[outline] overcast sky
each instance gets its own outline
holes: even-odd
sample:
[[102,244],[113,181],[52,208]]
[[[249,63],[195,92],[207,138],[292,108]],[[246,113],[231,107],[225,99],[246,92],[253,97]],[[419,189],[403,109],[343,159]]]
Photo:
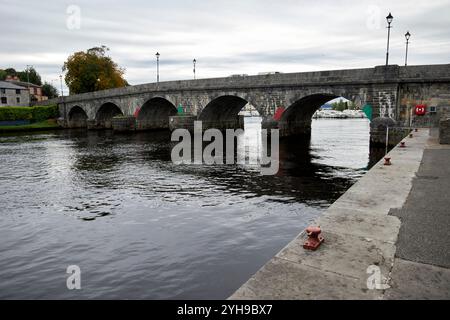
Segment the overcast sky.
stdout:
[[110,49],[109,55],[122,67],[126,69],[125,77],[132,85],[156,81],[156,51],[161,53],[160,80],[192,79],[192,60],[197,58],[197,77],[202,78],[227,76],[231,74],[254,74],[273,71],[290,72],[371,67],[385,63],[386,42],[387,34],[385,17],[391,11],[394,18],[392,25],[390,63],[404,65],[405,47],[405,33],[408,29],[411,33],[409,64],[429,64],[450,63],[450,0],[366,1],[325,0],[318,1],[286,0],[226,0],[94,1],[54,1],[46,0],[34,1],[0,0],[1,13],[0,24],[0,68],[13,67],[20,70],[25,68],[27,64],[33,65],[46,81],[55,81],[61,72],[61,66],[71,53],[106,44]]

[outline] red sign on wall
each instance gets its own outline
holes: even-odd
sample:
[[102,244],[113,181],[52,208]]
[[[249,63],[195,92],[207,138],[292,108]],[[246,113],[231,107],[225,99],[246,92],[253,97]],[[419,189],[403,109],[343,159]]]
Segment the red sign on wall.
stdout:
[[420,116],[425,115],[426,111],[426,105],[416,105],[415,110],[415,114]]

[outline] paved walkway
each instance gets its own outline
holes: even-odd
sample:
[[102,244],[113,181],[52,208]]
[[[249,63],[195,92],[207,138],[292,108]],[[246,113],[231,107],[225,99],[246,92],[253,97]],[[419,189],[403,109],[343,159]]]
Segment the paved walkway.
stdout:
[[439,145],[436,137],[432,137],[424,152],[421,166],[413,181],[413,186],[410,194],[404,206],[399,210],[392,210],[391,214],[398,216],[401,220],[401,226],[397,244],[396,256],[391,277],[391,289],[387,290],[386,298],[391,299],[450,299],[450,145]]
[[[444,211],[450,207],[448,196],[450,172],[436,169],[434,164],[436,160],[441,165],[447,164],[448,170],[450,157],[446,152],[428,150],[447,150],[430,142],[428,130],[422,129],[411,138],[406,138],[407,148],[396,147],[389,154],[393,161],[393,166],[384,166],[381,161],[377,164],[328,209],[316,222],[323,230],[325,241],[317,252],[305,251],[302,246],[306,235],[302,233],[282,250],[232,295],[229,299],[374,299],[419,297],[425,298],[430,296],[426,294],[432,291],[434,297],[445,298],[450,284],[448,271],[445,267],[448,262],[448,211]],[[421,207],[411,202],[417,197],[415,190],[423,193]],[[378,289],[368,286],[368,279],[378,276]],[[439,183],[426,191],[421,188],[422,180],[432,183]],[[426,242],[436,243],[443,240],[431,253],[427,248]],[[433,220],[439,230],[437,235],[431,234]],[[423,202],[425,198],[435,206],[426,206]],[[413,237],[419,242],[414,245],[409,237]],[[420,291],[425,283],[428,291]],[[382,287],[388,284],[393,287],[388,289]],[[425,152],[424,163],[419,170]],[[433,198],[427,198],[426,194],[432,194]],[[406,294],[415,289],[415,294]],[[423,212],[422,208],[427,208],[427,213]],[[419,178],[414,179],[418,171]],[[393,209],[397,209],[394,216]]]

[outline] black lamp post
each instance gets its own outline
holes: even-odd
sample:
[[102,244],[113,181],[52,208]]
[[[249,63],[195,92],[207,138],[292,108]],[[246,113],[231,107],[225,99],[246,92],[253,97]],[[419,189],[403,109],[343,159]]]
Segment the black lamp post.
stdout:
[[32,104],[31,97],[32,97],[30,89],[30,70],[32,66],[31,65],[27,65],[27,85],[29,100],[29,106],[33,105]]
[[195,58],[193,61],[193,66],[194,80],[196,79],[196,62],[197,62]]
[[407,66],[408,52],[409,40],[411,35],[408,30],[406,34],[405,33],[406,43],[406,47],[405,62],[405,66]]
[[389,49],[390,33],[391,23],[393,19],[393,17],[390,12],[389,14],[386,18],[388,25],[388,33],[387,44],[386,61],[386,66],[388,66],[389,54]]
[[156,54],[157,62],[157,82],[159,85],[159,59],[160,55],[158,51]]

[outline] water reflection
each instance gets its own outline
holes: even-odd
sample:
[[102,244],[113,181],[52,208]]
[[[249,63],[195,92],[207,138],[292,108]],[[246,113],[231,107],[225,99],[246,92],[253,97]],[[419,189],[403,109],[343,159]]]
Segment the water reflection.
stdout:
[[[0,136],[0,182],[7,187],[0,191],[0,255],[0,298],[225,298],[325,209],[365,172],[368,162],[368,123],[363,121],[313,121],[313,131],[310,139],[285,139],[280,141],[280,170],[275,176],[261,176],[257,165],[174,165],[170,160],[172,144],[168,132],[152,132],[132,134],[115,134],[109,131],[64,131],[34,135],[27,134]],[[257,120],[247,126],[244,135],[239,137],[235,153],[244,152],[247,157],[260,151]],[[70,264],[79,264],[83,275],[83,290],[74,293],[65,289],[65,269]],[[245,140],[251,141],[249,149],[242,148]]]

